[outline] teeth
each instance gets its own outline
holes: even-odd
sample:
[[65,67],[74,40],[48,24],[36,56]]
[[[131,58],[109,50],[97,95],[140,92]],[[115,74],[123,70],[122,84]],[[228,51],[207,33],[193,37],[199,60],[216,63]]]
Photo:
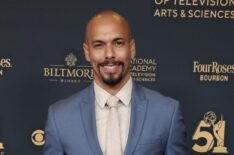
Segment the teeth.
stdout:
[[111,68],[116,67],[114,66],[106,66],[104,67]]
[[116,69],[117,69],[115,65],[106,65],[108,66],[104,66],[105,70],[110,73],[114,73]]
[[108,67],[116,66],[117,65],[104,65]]

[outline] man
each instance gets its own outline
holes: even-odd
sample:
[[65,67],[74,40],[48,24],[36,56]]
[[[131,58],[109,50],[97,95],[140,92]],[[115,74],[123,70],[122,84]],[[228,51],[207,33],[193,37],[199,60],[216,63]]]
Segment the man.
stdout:
[[66,99],[58,102],[50,106],[45,131],[46,136],[45,140],[44,155],[141,155],[186,155],[187,148],[186,145],[186,134],[182,116],[180,111],[178,102],[168,97],[163,96],[156,92],[140,86],[131,79],[130,64],[131,59],[135,57],[135,42],[131,35],[130,27],[126,19],[117,13],[112,11],[103,11],[91,18],[86,27],[86,37],[83,46],[86,60],[91,63],[94,73],[94,81],[89,87]]

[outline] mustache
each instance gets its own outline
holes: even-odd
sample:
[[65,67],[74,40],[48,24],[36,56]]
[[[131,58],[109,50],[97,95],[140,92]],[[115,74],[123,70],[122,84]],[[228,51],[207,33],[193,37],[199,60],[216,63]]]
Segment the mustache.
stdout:
[[121,61],[110,60],[106,60],[103,62],[98,64],[98,66],[105,67],[103,66],[110,65],[123,65],[125,64]]

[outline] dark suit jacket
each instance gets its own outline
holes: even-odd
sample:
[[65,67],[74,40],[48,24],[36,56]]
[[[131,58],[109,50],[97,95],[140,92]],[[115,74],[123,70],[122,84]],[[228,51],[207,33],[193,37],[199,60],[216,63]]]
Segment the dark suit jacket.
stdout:
[[[156,92],[141,86],[133,82],[132,98],[131,101],[131,114],[129,134],[124,155],[187,155],[186,137],[186,133],[183,118],[177,101],[168,97],[163,96]],[[92,85],[80,92],[64,100],[58,102],[49,107],[48,118],[45,129],[45,139],[46,141],[44,149],[44,155],[102,155],[102,152],[98,142],[95,118],[95,97],[93,85]]]

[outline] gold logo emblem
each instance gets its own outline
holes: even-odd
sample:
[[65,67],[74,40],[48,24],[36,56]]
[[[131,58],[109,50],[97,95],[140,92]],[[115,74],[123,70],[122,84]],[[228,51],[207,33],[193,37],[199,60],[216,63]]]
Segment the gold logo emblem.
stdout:
[[0,143],[0,149],[4,149],[3,143]]
[[[225,120],[223,120],[223,116],[221,116],[221,118],[216,124],[216,120],[217,118],[215,113],[211,111],[210,111],[206,113],[205,114],[203,120],[201,120],[192,138],[194,140],[196,140],[196,142],[199,142],[199,139],[204,140],[205,138],[206,142],[206,143],[202,145],[195,143],[192,148],[194,151],[202,153],[205,153],[212,150],[212,153],[228,153],[227,146],[226,148],[224,144],[225,128]],[[203,129],[208,129],[206,130],[201,130]],[[212,130],[207,130],[210,129]],[[216,145],[215,143],[216,141]]]
[[44,131],[39,129],[37,130],[36,130],[32,133],[31,138],[32,141],[35,145],[40,146],[44,145],[45,142],[44,137]]
[[77,57],[72,53],[70,53],[65,57],[66,65],[70,67],[75,66],[77,61]]

